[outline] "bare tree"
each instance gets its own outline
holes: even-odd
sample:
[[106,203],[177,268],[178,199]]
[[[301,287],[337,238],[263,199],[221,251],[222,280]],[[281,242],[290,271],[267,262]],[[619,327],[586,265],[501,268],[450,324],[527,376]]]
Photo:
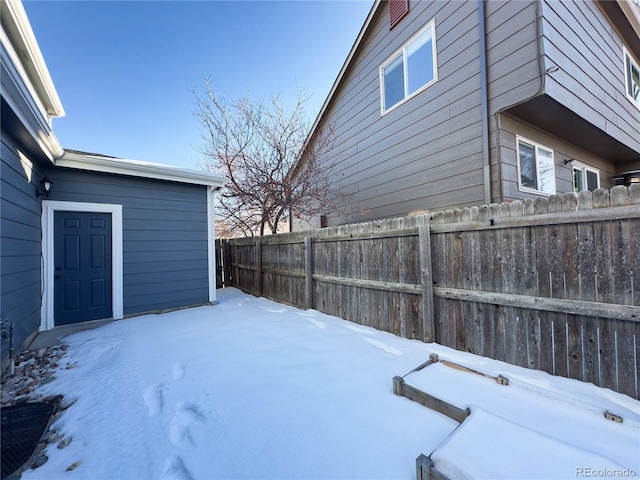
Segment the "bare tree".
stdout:
[[305,150],[304,159],[298,158],[311,127],[304,110],[306,100],[298,90],[296,104],[288,111],[278,96],[270,95],[266,100],[255,102],[247,97],[230,102],[214,93],[209,80],[205,80],[206,95],[198,95],[195,91],[196,105],[194,114],[201,122],[203,145],[200,150],[205,157],[203,167],[226,177],[230,181],[219,196],[219,224],[222,228],[221,236],[243,236],[264,235],[265,231],[276,234],[283,225],[294,217],[307,220],[320,213],[327,213],[338,210],[347,200],[338,190],[330,188],[330,177],[334,163],[330,155],[334,145],[332,128],[317,133],[311,144],[315,147]]

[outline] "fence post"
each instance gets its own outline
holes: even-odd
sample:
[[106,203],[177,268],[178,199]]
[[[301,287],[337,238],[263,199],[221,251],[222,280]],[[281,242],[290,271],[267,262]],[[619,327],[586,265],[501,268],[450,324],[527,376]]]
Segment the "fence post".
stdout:
[[422,291],[422,312],[423,316],[422,321],[422,340],[429,343],[435,341],[435,327],[433,298],[432,267],[430,232],[430,228],[428,224],[419,226],[419,246],[420,268]]
[[236,286],[234,283],[235,276],[233,274],[232,264],[231,247],[230,241],[228,239],[224,239],[222,246],[222,252],[223,258],[222,262],[224,271],[223,272],[224,277],[223,280],[223,284],[225,287]]
[[304,237],[305,259],[305,303],[307,309],[313,309],[313,262],[312,241],[311,237]]
[[256,286],[255,285],[256,292],[256,296],[262,296],[262,262],[261,239],[258,237],[256,237],[255,248],[255,252],[256,274],[255,278]]

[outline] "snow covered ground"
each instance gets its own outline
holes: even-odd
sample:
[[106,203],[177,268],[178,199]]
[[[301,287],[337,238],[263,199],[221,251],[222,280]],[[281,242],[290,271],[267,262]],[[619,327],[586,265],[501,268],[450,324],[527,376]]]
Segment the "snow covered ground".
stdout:
[[[62,434],[74,438],[67,448],[48,447],[48,463],[24,473],[22,479],[254,479],[415,479],[415,457],[433,452],[436,465],[456,477],[522,478],[632,476],[640,474],[640,402],[594,386],[512,366],[439,346],[403,339],[311,310],[305,311],[250,296],[234,289],[218,290],[220,305],[138,317],[66,337],[70,347],[54,380],[39,391],[79,398],[57,421]],[[457,429],[458,423],[392,392],[392,377],[403,375],[428,359],[430,353],[488,374],[507,375],[511,385],[502,387],[486,378],[436,364],[406,376],[405,381],[461,407],[469,406],[473,414]],[[624,417],[621,425],[603,418],[604,409]]]

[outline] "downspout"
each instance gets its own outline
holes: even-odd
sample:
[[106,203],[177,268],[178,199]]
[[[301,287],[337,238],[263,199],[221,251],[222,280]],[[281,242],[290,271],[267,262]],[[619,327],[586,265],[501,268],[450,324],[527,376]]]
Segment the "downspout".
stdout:
[[499,174],[499,183],[500,201],[504,200],[503,195],[501,151],[501,131],[502,133],[501,119],[502,113],[508,109],[529,101],[543,94],[545,90],[546,80],[546,71],[544,67],[543,49],[542,44],[543,33],[542,28],[540,0],[533,0],[535,4],[535,11],[536,33],[537,37],[536,41],[538,65],[540,84],[538,91],[531,96],[523,100],[504,107],[495,112],[494,117],[496,124],[496,131],[497,135],[496,146],[496,152],[497,164],[500,165]]
[[481,99],[482,131],[483,155],[484,200],[486,205],[490,205],[491,201],[490,150],[489,142],[488,93],[487,70],[486,47],[485,16],[485,0],[478,0],[479,24],[480,54]]

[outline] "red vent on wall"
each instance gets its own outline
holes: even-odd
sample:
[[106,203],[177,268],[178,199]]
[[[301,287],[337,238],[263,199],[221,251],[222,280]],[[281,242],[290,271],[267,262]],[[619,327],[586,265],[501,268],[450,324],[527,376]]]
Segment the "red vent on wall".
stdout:
[[409,0],[389,0],[389,8],[390,30],[408,13],[409,9]]

